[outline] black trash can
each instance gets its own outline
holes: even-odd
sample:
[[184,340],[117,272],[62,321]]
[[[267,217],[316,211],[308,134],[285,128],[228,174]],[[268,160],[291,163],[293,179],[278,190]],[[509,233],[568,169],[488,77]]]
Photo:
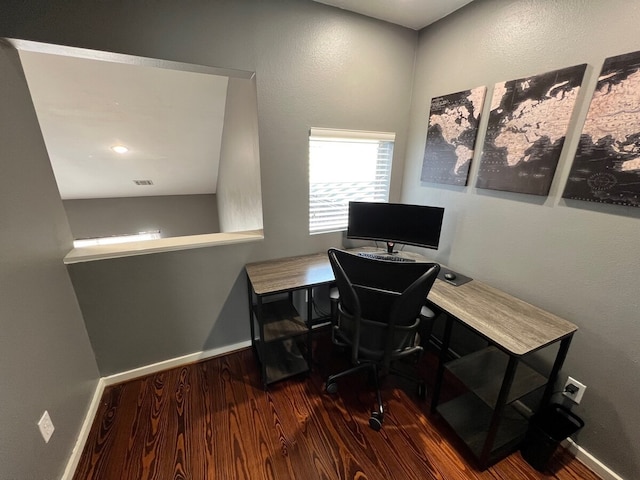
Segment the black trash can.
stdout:
[[531,419],[526,436],[520,450],[522,456],[532,467],[541,472],[547,470],[549,461],[562,441],[579,430],[584,426],[584,421],[564,406],[559,404],[552,404],[535,414]]

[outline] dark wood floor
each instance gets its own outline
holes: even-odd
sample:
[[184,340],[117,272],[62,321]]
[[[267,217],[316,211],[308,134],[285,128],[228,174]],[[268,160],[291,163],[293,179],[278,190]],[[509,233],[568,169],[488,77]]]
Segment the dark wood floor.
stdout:
[[384,384],[385,416],[383,429],[377,433],[368,427],[368,416],[376,398],[369,388],[356,378],[345,379],[339,384],[340,390],[334,397],[323,392],[323,380],[337,360],[322,359],[325,367],[316,365],[311,375],[278,383],[263,391],[253,353],[249,348],[224,356],[167,371],[106,388],[74,479],[155,479],[247,479],[289,479],[428,480],[479,479],[526,480],[530,479],[587,480],[599,478],[561,449],[551,460],[549,473],[538,473],[517,452],[484,471],[479,471],[437,416],[429,413],[428,402],[420,402],[410,389],[405,391],[390,379]]

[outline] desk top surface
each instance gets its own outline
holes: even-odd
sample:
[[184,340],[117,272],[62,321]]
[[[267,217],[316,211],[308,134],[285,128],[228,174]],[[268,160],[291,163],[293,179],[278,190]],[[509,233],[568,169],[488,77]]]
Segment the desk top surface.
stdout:
[[245,268],[250,279],[255,293],[259,295],[271,294],[330,283],[334,281],[334,277],[327,254],[327,252],[272,260],[247,264]]
[[572,334],[577,330],[577,326],[564,319],[477,280],[473,280],[457,287],[437,279],[428,295],[428,300],[501,348],[513,355],[521,356],[544,347]]
[[[546,346],[570,335],[577,330],[577,325],[477,280],[473,280],[463,285],[454,286],[437,278],[428,296],[428,300],[485,338],[512,355],[521,356]],[[246,270],[254,291],[258,295],[270,294],[326,284],[333,282],[334,278],[326,252],[246,264]],[[421,255],[404,251],[404,255],[426,260]]]

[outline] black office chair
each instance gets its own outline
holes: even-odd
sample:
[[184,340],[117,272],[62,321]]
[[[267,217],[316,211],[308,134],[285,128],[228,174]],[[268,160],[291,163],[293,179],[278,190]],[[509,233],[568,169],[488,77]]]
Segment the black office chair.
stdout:
[[427,395],[424,380],[406,375],[392,366],[394,361],[415,354],[419,356],[423,348],[415,341],[420,328],[420,312],[440,269],[439,264],[422,262],[396,262],[374,259],[337,249],[330,249],[328,253],[339,293],[337,312],[332,324],[332,340],[334,344],[350,349],[353,367],[328,377],[325,388],[328,393],[337,393],[336,380],[341,377],[365,370],[369,370],[374,381],[377,395],[378,410],[373,412],[369,420],[370,427],[377,431],[382,427],[384,412],[379,385],[379,374],[393,373],[417,381],[419,397],[423,398]]

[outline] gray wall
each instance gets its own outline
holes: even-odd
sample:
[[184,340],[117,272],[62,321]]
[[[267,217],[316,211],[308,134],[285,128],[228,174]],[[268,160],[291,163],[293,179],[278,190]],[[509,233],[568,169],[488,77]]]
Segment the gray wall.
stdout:
[[218,212],[216,194],[203,194],[199,195],[182,195],[94,199],[64,200],[63,203],[74,239],[117,235],[132,234],[147,231],[160,230],[162,238],[190,235],[195,235],[219,232]]
[[[638,323],[638,277],[640,258],[636,253],[640,234],[639,209],[562,200],[561,196],[599,70],[606,57],[640,49],[636,26],[640,23],[640,4],[635,0],[595,1],[567,0],[560,2],[545,1],[480,0],[420,33],[402,201],[446,207],[443,238],[436,258],[469,276],[483,280],[570,320],[579,326],[563,371],[589,386],[583,400],[575,411],[585,419],[586,426],[576,439],[580,445],[626,478],[640,478],[640,391],[637,380],[640,376],[640,329]],[[492,88],[493,83],[588,62],[585,82],[549,196],[543,198],[474,188],[480,148],[472,165],[468,188],[419,183],[430,102],[432,97],[482,85]],[[482,133],[489,113],[486,107],[481,128]]]
[[[401,174],[417,33],[311,2],[289,1],[197,2],[187,8],[174,2],[156,3],[60,3],[55,7],[17,9],[0,33],[9,36],[118,52],[256,72],[265,240],[260,243],[149,255],[145,257],[98,261],[69,267],[102,376],[190,353],[248,340],[249,334],[243,267],[248,261],[321,251],[341,242],[341,234],[308,236],[308,131],[313,126],[399,132],[395,157]],[[394,193],[398,198],[401,176],[395,173]]]
[[218,176],[217,193],[221,232],[233,232],[263,229],[262,200],[258,132],[256,87],[255,78],[249,80],[233,78],[229,79]]
[[[339,234],[308,236],[307,137],[310,126],[389,131],[397,132],[391,200],[399,200],[406,155],[402,201],[446,206],[447,214],[439,260],[570,319],[580,326],[564,370],[590,386],[578,411],[589,422],[577,441],[626,478],[640,477],[637,426],[638,374],[637,290],[632,275],[639,267],[633,248],[640,232],[636,210],[563,201],[559,198],[580,127],[575,121],[549,199],[463,188],[420,185],[419,178],[430,97],[588,61],[588,92],[605,56],[640,49],[631,34],[640,19],[640,6],[633,1],[478,1],[421,33],[413,103],[409,119],[417,33],[317,4],[298,0],[189,3],[189,9],[176,2],[43,2],[3,2],[0,35],[256,72],[265,238],[264,242],[76,264],[70,270],[102,376],[185,354],[249,339],[243,265],[249,261],[320,251],[342,242]],[[82,337],[83,329],[64,277],[33,281],[39,270],[57,270],[56,263],[70,246],[70,233],[59,202],[50,194],[38,199],[14,180],[23,177],[56,189],[52,172],[43,164],[32,170],[34,148],[45,157],[43,141],[20,135],[25,107],[3,89],[4,123],[17,127],[3,136],[3,168],[12,167],[12,177],[2,174],[2,208],[8,204],[18,237],[4,252],[8,262],[19,262],[20,283],[4,285],[4,264],[2,294],[43,298],[27,308],[45,311],[34,326],[33,313],[3,303],[0,310],[19,320],[18,332],[2,337],[2,378],[18,387],[1,393],[0,422],[9,426],[11,447],[2,442],[1,461],[27,478],[46,478],[32,459],[31,450],[55,473],[73,443],[66,436],[63,447],[28,449],[38,436],[29,429],[45,405],[25,406],[38,383],[48,381],[51,369],[63,365],[56,380],[70,405],[88,398],[83,378],[95,378],[95,371],[78,375],[78,369],[93,369],[84,352],[78,362],[66,363],[76,349],[86,350],[86,340],[61,340],[59,336]],[[33,351],[52,317],[56,319],[56,337],[65,352],[46,344],[50,354],[27,367],[24,377],[5,365],[24,364],[25,351]],[[48,232],[51,244],[32,246],[31,230]],[[63,425],[76,433],[82,406]],[[50,306],[72,312],[50,314]],[[583,95],[580,115],[587,113]]]
[[[98,370],[73,289],[61,258],[71,249],[71,236],[21,67],[17,53],[0,43],[0,214],[0,479],[51,479],[60,477],[78,434],[98,379]],[[36,424],[45,409],[49,411],[56,430],[47,445],[41,437]]]
[[[76,265],[69,267],[102,375],[107,375],[189,353],[248,340],[249,334],[243,266],[247,261],[321,251],[341,241],[341,234],[308,236],[308,134],[310,126],[327,126],[398,132],[399,140],[396,157],[403,159],[416,33],[310,2],[272,2],[222,2],[216,7],[202,4],[193,11],[171,6],[153,12],[158,24],[148,24],[147,34],[155,39],[146,47],[137,30],[92,38],[91,48],[116,49],[103,41],[107,38],[121,42],[128,37],[127,53],[256,71],[261,172],[265,239],[263,243],[232,247],[222,247]],[[99,24],[103,15],[115,19],[125,14],[112,6],[99,14],[93,9],[68,14],[82,18],[82,23]],[[146,9],[133,9],[126,14],[145,16]],[[218,52],[220,36],[225,37],[226,49]],[[82,28],[76,34],[85,35],[93,29]],[[177,37],[167,33],[170,24]]]
[[[0,18],[0,36],[12,37],[256,72],[262,191],[265,240],[259,243],[216,247],[78,264],[69,267],[101,375],[108,375],[181,355],[249,340],[244,265],[250,261],[322,251],[341,242],[341,234],[308,236],[308,134],[310,126],[397,132],[392,198],[399,199],[417,33],[305,0],[189,2],[188,8],[181,2],[78,2],[44,1],[4,1]],[[33,189],[9,183],[9,190],[2,190],[3,205],[12,205],[12,215],[25,238],[34,225],[43,230],[59,232],[50,238],[57,253],[55,262],[38,252],[29,261],[41,268],[52,268],[70,246],[71,235],[59,199],[52,198],[56,187],[50,168],[28,169],[35,139],[21,139],[11,154],[3,153],[3,166],[10,162],[17,174],[50,186],[51,196],[34,198]],[[7,438],[17,447],[37,438],[34,414],[48,405],[42,404],[15,417],[7,409],[15,395],[28,396],[48,375],[53,364],[48,355],[18,379],[15,394],[3,388],[0,394],[0,423],[13,425]],[[22,471],[16,478],[46,478],[32,458],[49,458],[49,479],[69,454],[71,442],[65,442],[65,452],[46,447],[11,449],[10,453],[2,453],[2,464]],[[28,285],[31,299],[42,296],[32,284],[41,285],[44,301],[29,306],[47,311],[38,324],[45,324],[52,319],[48,302],[61,302],[67,310],[75,306],[71,290],[56,279],[48,283],[41,279]],[[4,365],[22,363],[30,346],[39,339],[39,326],[8,338],[9,348],[0,350],[11,362],[3,362],[0,371],[17,376]],[[65,369],[64,377],[56,379],[72,407],[87,394],[76,370],[91,367],[91,362],[83,359]],[[64,320],[77,323],[68,333],[63,326],[55,338],[66,334],[80,345],[76,338],[85,334],[77,312]],[[25,107],[3,108],[6,123],[16,122]],[[75,418],[63,425],[75,433],[84,408],[75,408]],[[68,348],[64,339],[62,352],[51,346],[47,347],[67,359],[76,347]],[[18,321],[33,321],[26,313]],[[54,410],[54,421],[61,417]]]

